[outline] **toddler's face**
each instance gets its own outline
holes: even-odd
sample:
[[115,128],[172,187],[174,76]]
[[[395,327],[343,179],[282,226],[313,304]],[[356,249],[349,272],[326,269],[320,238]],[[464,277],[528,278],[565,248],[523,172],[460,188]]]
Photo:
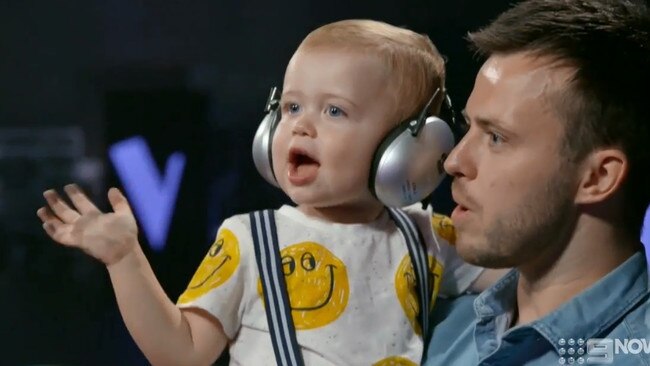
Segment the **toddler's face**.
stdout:
[[372,205],[377,205],[368,188],[369,170],[374,152],[381,140],[396,123],[390,119],[395,107],[395,99],[391,93],[387,68],[378,58],[354,51],[319,48],[315,49],[300,49],[294,54],[286,70],[281,103],[282,117],[275,133],[272,148],[274,172],[282,189],[296,204],[318,208],[322,207]]

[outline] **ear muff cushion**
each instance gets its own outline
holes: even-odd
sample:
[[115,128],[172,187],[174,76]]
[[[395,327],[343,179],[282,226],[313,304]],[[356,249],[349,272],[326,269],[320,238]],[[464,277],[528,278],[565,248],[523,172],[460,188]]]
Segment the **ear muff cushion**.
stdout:
[[370,191],[375,198],[377,198],[376,193],[375,185],[376,175],[382,158],[386,150],[387,150],[397,137],[401,135],[408,127],[411,120],[401,123],[391,130],[382,141],[379,145],[374,154],[372,162],[370,168],[369,181],[368,186]]
[[270,167],[270,171],[271,171],[274,179],[277,184],[277,179],[276,175],[274,171],[273,162],[273,157],[272,152],[274,136],[276,129],[281,117],[279,106],[277,109],[273,110],[269,113],[271,120],[270,119],[271,124],[269,132],[268,141],[268,159]]
[[256,168],[260,174],[266,181],[275,186],[279,186],[273,170],[272,145],[274,135],[279,119],[279,113],[273,110],[272,110],[265,114],[260,124],[253,140],[252,149],[253,161]]

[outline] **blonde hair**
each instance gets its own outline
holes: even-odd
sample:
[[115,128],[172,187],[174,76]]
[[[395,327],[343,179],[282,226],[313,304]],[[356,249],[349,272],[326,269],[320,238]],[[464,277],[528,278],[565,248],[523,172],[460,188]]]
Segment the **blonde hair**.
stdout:
[[[305,49],[325,47],[342,48],[360,52],[375,54],[384,62],[392,78],[390,87],[394,90],[397,108],[394,117],[397,122],[416,116],[422,110],[437,88],[444,92],[445,72],[445,61],[428,37],[409,30],[378,21],[353,19],[335,22],[320,27],[309,34],[300,45],[298,49]],[[439,94],[430,109],[430,113],[438,114],[442,99]]]

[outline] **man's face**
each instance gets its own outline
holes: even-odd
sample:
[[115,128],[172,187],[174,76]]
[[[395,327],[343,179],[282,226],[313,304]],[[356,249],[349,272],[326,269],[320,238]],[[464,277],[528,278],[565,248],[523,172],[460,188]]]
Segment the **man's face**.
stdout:
[[297,204],[310,207],[359,206],[379,203],[372,196],[368,188],[369,171],[372,157],[380,141],[395,123],[389,119],[395,109],[395,102],[387,84],[389,79],[387,69],[379,59],[359,52],[330,49],[307,49],[296,52],[289,64],[285,76],[281,106],[282,116],[275,133],[272,150],[274,172],[283,191]]
[[446,160],[445,169],[455,178],[451,190],[458,206],[451,215],[457,232],[456,246],[459,253],[468,262],[492,268],[521,266],[556,248],[568,231],[573,218],[576,172],[566,158],[562,158],[565,123],[558,113],[557,103],[560,92],[566,89],[573,70],[568,67],[561,67],[544,57],[535,57],[526,52],[491,56],[481,68],[464,112],[471,128]]

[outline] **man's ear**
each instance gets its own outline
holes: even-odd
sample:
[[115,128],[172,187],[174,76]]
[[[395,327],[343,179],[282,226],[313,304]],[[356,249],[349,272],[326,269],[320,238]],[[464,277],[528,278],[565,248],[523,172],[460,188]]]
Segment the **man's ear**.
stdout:
[[629,171],[629,165],[627,157],[622,150],[615,148],[607,148],[594,151],[586,157],[580,167],[582,174],[575,200],[577,204],[589,204],[602,202],[611,197],[620,190],[622,184]]

